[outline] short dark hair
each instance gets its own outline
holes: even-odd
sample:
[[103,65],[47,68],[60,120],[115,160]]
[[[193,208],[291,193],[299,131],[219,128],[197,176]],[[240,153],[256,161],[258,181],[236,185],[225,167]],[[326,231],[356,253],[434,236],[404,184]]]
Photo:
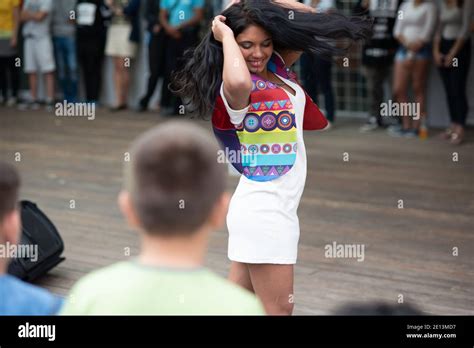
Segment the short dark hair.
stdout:
[[7,214],[16,209],[18,198],[18,193],[20,185],[20,178],[17,171],[11,164],[1,161],[0,162],[0,221],[3,221]]
[[131,150],[131,164],[128,170],[127,188],[131,195],[131,200],[142,226],[148,233],[165,236],[182,235],[189,235],[203,225],[209,216],[216,203],[225,190],[226,180],[225,166],[217,162],[218,146],[212,134],[205,131],[202,128],[185,121],[171,121],[151,129],[139,137],[133,144]]

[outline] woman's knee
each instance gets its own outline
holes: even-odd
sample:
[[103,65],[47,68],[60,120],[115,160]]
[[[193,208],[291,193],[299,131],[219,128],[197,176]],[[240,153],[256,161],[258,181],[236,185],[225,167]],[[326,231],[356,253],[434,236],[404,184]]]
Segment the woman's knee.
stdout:
[[426,85],[423,80],[418,82],[415,82],[413,85],[413,91],[414,95],[418,98],[424,98],[426,89]]

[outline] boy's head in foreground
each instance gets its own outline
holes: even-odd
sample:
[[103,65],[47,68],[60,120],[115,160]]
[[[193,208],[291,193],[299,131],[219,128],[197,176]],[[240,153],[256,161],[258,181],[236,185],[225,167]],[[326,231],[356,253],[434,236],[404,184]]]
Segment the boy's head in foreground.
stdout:
[[195,247],[199,249],[199,241],[206,242],[208,233],[222,226],[227,212],[228,196],[225,192],[226,171],[224,166],[217,161],[218,147],[213,137],[199,127],[186,122],[173,121],[156,127],[141,135],[132,145],[130,153],[130,160],[125,169],[125,186],[119,197],[119,205],[129,224],[142,232],[145,247],[150,245],[149,241],[160,241],[164,243],[174,243],[180,241],[184,243],[196,242]]
[[225,167],[217,162],[218,149],[213,136],[200,128],[185,122],[169,122],[154,128],[139,137],[133,144],[130,152],[130,162],[126,163],[125,186],[119,197],[119,204],[129,224],[141,231],[141,251],[137,262],[121,262],[93,272],[82,279],[71,289],[71,297],[61,314],[128,315],[192,315],[215,314],[257,315],[265,314],[262,305],[254,295],[203,267],[207,246],[209,232],[222,226],[227,212],[228,196],[225,192]]
[[[20,215],[17,207],[18,197],[18,193],[20,185],[20,178],[15,168],[11,165],[5,162],[0,161],[0,244],[10,243],[11,244],[18,244],[20,233]],[[7,260],[0,258],[0,274],[6,273]]]

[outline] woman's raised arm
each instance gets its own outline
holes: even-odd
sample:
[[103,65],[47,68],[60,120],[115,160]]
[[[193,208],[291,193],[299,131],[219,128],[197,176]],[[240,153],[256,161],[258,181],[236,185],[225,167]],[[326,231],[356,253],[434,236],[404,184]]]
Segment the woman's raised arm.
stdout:
[[224,63],[223,72],[224,94],[231,108],[236,110],[240,110],[249,105],[249,98],[252,88],[252,83],[251,76],[239,47],[234,37],[234,33],[224,22],[226,18],[221,15],[215,17],[212,23],[212,29],[215,39],[223,43]]

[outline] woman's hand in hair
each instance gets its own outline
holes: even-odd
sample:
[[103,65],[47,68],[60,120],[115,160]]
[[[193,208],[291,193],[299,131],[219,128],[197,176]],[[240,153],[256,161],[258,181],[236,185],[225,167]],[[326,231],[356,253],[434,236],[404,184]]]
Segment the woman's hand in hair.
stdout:
[[223,42],[223,40],[226,35],[230,35],[234,36],[233,32],[225,23],[226,17],[222,16],[223,15],[219,15],[214,18],[214,19],[212,23],[212,31],[215,39],[220,42]]

